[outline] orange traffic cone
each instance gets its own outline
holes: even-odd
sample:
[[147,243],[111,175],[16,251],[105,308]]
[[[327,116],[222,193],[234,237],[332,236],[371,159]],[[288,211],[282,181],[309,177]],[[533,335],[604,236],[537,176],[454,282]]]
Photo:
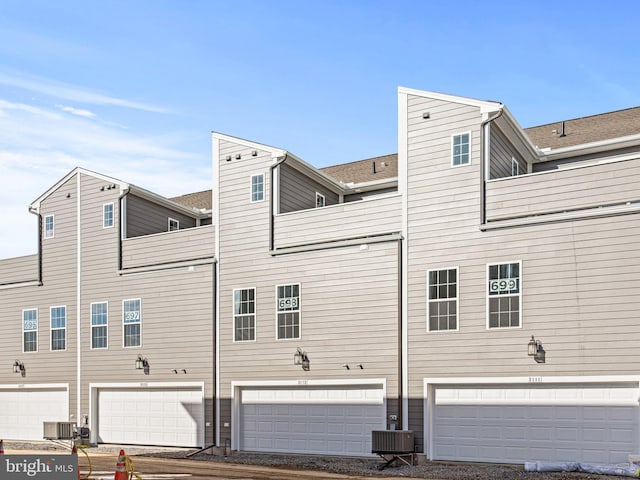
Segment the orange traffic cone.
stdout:
[[121,448],[117,461],[115,473],[114,480],[128,480],[128,476],[126,471],[125,462],[125,452]]
[[5,453],[4,450],[3,441],[4,440],[0,439],[0,454],[4,454]]

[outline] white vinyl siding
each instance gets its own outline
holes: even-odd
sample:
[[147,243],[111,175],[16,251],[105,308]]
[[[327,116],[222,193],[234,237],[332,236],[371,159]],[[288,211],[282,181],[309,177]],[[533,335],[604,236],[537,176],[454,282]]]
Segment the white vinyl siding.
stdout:
[[458,330],[458,267],[439,269],[428,271],[427,276],[428,294],[427,313],[427,331],[434,331]]
[[290,284],[288,285],[280,285],[276,287],[276,292],[277,302],[276,306],[277,312],[277,339],[296,339],[300,338],[300,284]]
[[252,341],[256,339],[256,313],[255,309],[256,297],[256,292],[255,288],[248,288],[244,289],[235,289],[233,293],[234,317],[234,341],[238,342],[247,341]]
[[258,202],[264,200],[264,174],[251,175],[251,202]]
[[487,292],[488,328],[504,328],[521,327],[521,261],[496,264],[489,264],[487,267]]
[[471,135],[470,131],[465,133],[457,134],[452,136],[452,166],[459,166],[471,164]]
[[23,352],[36,352],[38,349],[38,318],[37,309],[26,309],[22,311],[23,321]]
[[44,238],[46,239],[55,237],[54,236],[54,230],[55,232],[54,223],[54,215],[48,215],[44,217]]
[[108,203],[103,205],[103,228],[110,228],[114,226],[114,203]]
[[141,322],[142,318],[141,311],[141,299],[128,299],[123,301],[123,347],[141,347]]
[[108,348],[108,302],[102,302],[100,303],[91,303],[91,348],[94,349]]
[[50,308],[50,327],[51,341],[50,348],[52,351],[57,350],[66,350],[66,306],[56,306]]

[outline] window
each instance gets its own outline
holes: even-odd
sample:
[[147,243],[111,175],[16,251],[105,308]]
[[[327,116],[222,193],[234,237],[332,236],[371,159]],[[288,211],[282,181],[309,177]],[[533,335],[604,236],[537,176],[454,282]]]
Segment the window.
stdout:
[[470,164],[470,133],[465,133],[452,136],[452,166],[458,166]]
[[276,287],[277,295],[277,339],[295,339],[300,338],[300,284],[292,284],[290,285],[281,285]]
[[91,303],[91,348],[96,349],[107,348],[108,344],[107,342],[108,314],[108,302],[103,302],[99,303]]
[[54,236],[54,215],[47,215],[44,219],[44,238],[53,238]]
[[103,228],[109,228],[114,226],[114,203],[103,204]]
[[316,208],[320,208],[325,206],[325,196],[318,192],[316,192]]
[[428,279],[428,303],[427,307],[428,323],[428,331],[458,330],[457,311],[457,296],[458,270],[456,266],[455,268],[435,270],[430,270],[427,275]]
[[123,301],[123,347],[137,347],[141,346],[141,299],[130,299]]
[[507,263],[488,265],[488,328],[500,328],[521,327],[521,262],[511,262]]
[[66,350],[66,306],[50,307],[50,318],[51,340],[51,350]]
[[511,168],[512,172],[512,176],[518,176],[519,174],[519,165],[517,161],[513,156],[511,160],[512,163]]
[[168,219],[168,231],[175,231],[179,230],[179,221],[170,217]]
[[234,297],[234,341],[251,341],[255,340],[255,288],[249,288],[245,289],[235,289],[233,293]]
[[251,202],[256,202],[264,200],[264,174],[259,174],[251,176]]
[[22,314],[23,318],[23,352],[37,352],[37,342],[38,320],[37,309],[29,309],[27,310],[23,310]]

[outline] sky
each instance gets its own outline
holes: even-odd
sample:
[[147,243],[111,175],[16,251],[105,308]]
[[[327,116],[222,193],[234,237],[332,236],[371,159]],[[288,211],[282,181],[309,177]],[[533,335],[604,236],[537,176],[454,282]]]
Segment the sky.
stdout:
[[328,0],[55,0],[1,0],[0,5],[0,209],[0,259],[37,253],[37,218],[28,213],[28,205],[77,166],[126,181],[168,197],[212,188],[211,130],[285,149],[319,167],[397,152],[397,86],[504,102],[523,127],[532,126],[640,105],[640,2],[633,0],[532,1]]

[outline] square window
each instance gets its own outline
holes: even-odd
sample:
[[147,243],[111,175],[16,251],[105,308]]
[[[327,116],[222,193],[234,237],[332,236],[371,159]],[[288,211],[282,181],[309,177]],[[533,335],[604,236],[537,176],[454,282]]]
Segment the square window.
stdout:
[[179,229],[179,221],[170,217],[168,219],[168,232],[180,230]]
[[318,192],[316,192],[316,200],[315,205],[316,203],[316,208],[321,208],[325,206],[325,196],[322,194]]

